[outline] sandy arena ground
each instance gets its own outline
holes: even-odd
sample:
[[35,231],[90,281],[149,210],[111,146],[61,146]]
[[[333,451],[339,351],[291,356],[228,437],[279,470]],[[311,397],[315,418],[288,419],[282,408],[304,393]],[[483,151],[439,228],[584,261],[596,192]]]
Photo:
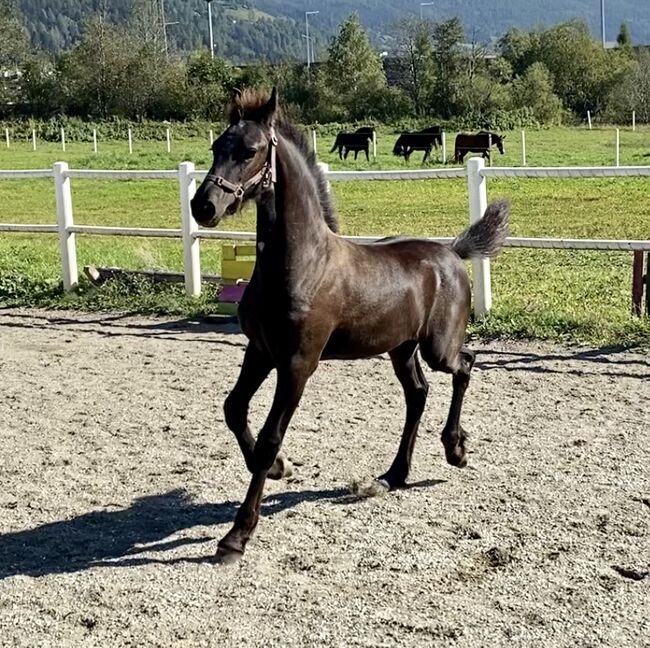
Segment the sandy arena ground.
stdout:
[[[650,646],[650,358],[647,352],[562,347],[531,343],[471,344],[480,353],[464,409],[463,424],[472,434],[468,469],[448,468],[439,438],[451,394],[450,378],[427,371],[431,389],[415,456],[410,488],[375,499],[353,500],[348,483],[384,471],[396,451],[404,413],[402,395],[387,359],[322,364],[311,381],[287,436],[284,449],[297,465],[292,479],[268,484],[263,518],[242,562],[225,568],[210,563],[217,541],[228,529],[249,480],[237,446],[223,422],[221,404],[237,375],[246,340],[232,328],[156,319],[5,310],[0,313],[0,467],[0,646],[296,646],[317,647],[540,646]],[[253,402],[252,420],[258,428],[273,394],[271,378]]]

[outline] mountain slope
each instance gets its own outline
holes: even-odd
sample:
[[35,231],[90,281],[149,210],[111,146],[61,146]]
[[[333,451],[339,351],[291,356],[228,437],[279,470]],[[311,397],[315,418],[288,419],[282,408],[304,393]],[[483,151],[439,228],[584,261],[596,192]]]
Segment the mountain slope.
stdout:
[[[213,4],[216,52],[236,61],[247,62],[258,59],[304,58],[304,11],[311,10],[320,12],[310,17],[310,29],[316,40],[317,49],[322,49],[343,18],[356,10],[377,42],[385,47],[391,24],[399,18],[419,13],[419,2],[414,0],[404,3],[393,0],[253,0],[245,2],[230,1]],[[577,17],[587,20],[595,36],[600,37],[600,3],[596,0],[546,0],[542,3],[534,3],[529,0],[435,0],[435,5],[423,7],[424,16],[434,20],[442,20],[458,15],[463,21],[469,38],[486,42],[514,26],[525,28],[552,24]],[[53,51],[67,49],[78,41],[86,17],[98,11],[101,5],[106,5],[108,15],[119,23],[128,19],[133,0],[18,0],[25,15],[33,43]],[[208,45],[206,0],[165,0],[166,20],[177,23],[168,27],[169,38],[181,51]],[[635,43],[650,43],[650,0],[607,0],[607,40],[614,40],[623,21],[628,23]]]

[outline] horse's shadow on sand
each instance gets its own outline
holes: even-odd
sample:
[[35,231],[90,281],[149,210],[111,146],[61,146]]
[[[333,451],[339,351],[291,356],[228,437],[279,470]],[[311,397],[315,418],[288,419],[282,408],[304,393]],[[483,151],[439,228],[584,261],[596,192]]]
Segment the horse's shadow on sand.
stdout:
[[[146,553],[170,551],[184,545],[201,544],[215,540],[214,536],[188,537],[165,540],[174,534],[193,527],[218,525],[232,522],[239,506],[239,502],[205,503],[193,501],[189,493],[181,488],[162,494],[137,498],[128,508],[106,511],[93,511],[67,520],[50,523],[30,529],[0,535],[0,580],[16,575],[39,576],[76,572],[93,567],[125,567],[153,563],[210,562],[214,553],[212,549],[203,550],[200,556],[163,559],[141,555]],[[331,503],[355,502],[347,488],[278,492],[266,498],[262,506],[262,516],[271,516],[305,502],[327,501]],[[410,485],[421,488],[439,483],[436,479]]]

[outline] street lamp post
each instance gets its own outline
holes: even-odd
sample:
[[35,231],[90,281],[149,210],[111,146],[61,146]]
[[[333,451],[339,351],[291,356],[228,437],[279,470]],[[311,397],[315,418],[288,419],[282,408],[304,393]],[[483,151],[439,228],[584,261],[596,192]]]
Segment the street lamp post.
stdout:
[[207,0],[208,10],[209,34],[209,41],[211,58],[214,59],[214,45],[213,26],[211,4],[211,0]]
[[436,3],[432,2],[420,2],[420,20],[423,20],[423,7],[428,6],[432,6]]
[[607,47],[606,46],[606,37],[605,14],[605,0],[601,0],[601,26],[602,40],[603,48]]
[[309,22],[308,19],[309,15],[314,15],[319,14],[319,11],[305,11],[305,21],[306,31],[305,38],[306,36],[307,57],[307,67],[309,71],[311,63],[310,50]]

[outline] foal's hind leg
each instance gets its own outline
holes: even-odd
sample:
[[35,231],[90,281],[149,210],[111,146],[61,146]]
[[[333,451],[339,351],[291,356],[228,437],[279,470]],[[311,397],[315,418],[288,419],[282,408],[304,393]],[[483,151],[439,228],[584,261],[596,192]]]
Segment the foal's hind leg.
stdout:
[[[254,451],[255,441],[248,424],[248,410],[251,399],[268,376],[273,368],[273,362],[250,343],[246,349],[245,355],[238,379],[233,389],[227,397],[224,404],[224,411],[226,423],[235,436],[242,452],[247,467],[250,472],[254,472],[255,466]],[[269,471],[268,477],[272,479],[280,479],[291,470],[290,464],[282,455],[278,455],[275,462]]]
[[453,373],[452,384],[453,388],[452,399],[447,421],[440,436],[445,449],[446,458],[449,464],[459,467],[465,467],[467,463],[465,441],[467,436],[460,424],[460,417],[464,395],[470,380],[470,373],[475,360],[475,354],[467,349],[460,349],[458,366]]
[[406,419],[403,432],[398,451],[389,470],[378,479],[387,482],[390,488],[404,486],[410,470],[410,466],[418,428],[425,405],[428,391],[428,385],[416,354],[416,343],[407,343],[390,352],[390,355],[395,373],[403,388],[406,402]]

